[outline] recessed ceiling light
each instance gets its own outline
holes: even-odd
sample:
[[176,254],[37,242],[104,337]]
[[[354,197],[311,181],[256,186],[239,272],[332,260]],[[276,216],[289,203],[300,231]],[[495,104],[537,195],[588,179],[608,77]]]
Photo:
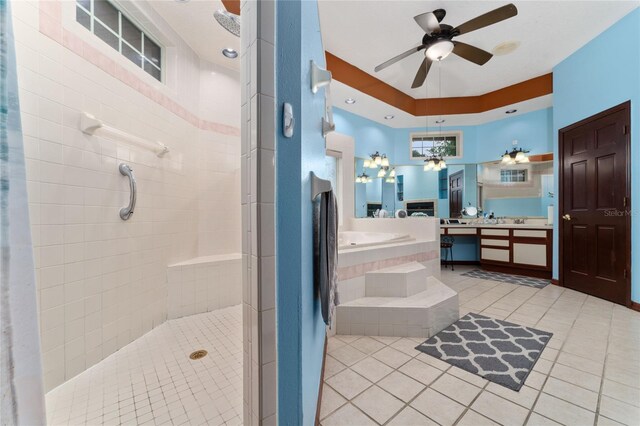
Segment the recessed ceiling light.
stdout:
[[346,100],[345,98],[345,103],[348,104],[355,104],[356,102],[356,100],[352,98],[347,98]]
[[232,59],[237,58],[238,54],[237,51],[231,48],[224,48],[222,51],[222,53],[225,57],[230,58]]
[[440,120],[436,120],[435,123],[437,124],[441,124],[445,122],[447,120],[443,119],[438,119]]
[[384,119],[389,120],[393,119],[394,117],[394,115],[386,115],[385,114]]
[[518,109],[512,109],[508,110],[504,113],[508,114],[512,114],[518,111],[516,110]]

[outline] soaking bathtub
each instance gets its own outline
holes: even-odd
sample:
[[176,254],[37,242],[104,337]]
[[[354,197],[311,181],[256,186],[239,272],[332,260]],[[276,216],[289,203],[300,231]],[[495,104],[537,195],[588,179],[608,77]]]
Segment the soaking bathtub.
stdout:
[[353,231],[345,231],[338,234],[338,246],[339,250],[353,248],[359,248],[393,243],[413,240],[408,234],[396,233],[369,232]]

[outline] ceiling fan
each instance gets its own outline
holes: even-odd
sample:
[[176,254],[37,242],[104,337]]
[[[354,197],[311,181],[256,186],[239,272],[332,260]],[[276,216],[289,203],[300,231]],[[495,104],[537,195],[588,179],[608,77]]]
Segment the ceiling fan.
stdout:
[[513,4],[508,4],[470,20],[456,27],[441,23],[447,13],[443,8],[415,16],[414,20],[425,32],[421,44],[375,67],[375,73],[421,50],[425,50],[425,57],[417,72],[411,87],[417,88],[423,85],[433,61],[441,61],[452,53],[479,65],[484,65],[493,55],[486,51],[471,45],[451,40],[455,37],[489,26],[517,15],[517,7]]

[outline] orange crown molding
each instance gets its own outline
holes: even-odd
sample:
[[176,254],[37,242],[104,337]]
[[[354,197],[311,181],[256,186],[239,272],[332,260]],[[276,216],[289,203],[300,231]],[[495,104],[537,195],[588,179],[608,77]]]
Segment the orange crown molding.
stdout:
[[328,70],[332,71],[332,78],[388,104],[415,116],[465,114],[479,113],[546,95],[551,94],[553,90],[552,73],[544,75],[491,92],[478,96],[431,99],[416,99],[363,71],[329,52],[325,52]]
[[237,15],[240,15],[240,0],[221,0],[226,10]]

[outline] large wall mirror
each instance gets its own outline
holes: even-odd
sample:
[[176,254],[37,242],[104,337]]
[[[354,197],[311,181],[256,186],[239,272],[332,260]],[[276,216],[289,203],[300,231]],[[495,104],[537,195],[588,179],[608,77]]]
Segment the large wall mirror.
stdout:
[[463,211],[470,206],[477,207],[479,214],[492,214],[496,217],[547,217],[547,209],[553,202],[553,170],[551,153],[529,157],[528,162],[509,164],[500,161],[468,164],[450,164],[444,169],[437,171],[425,171],[422,165],[391,165],[387,168],[378,165],[374,166],[366,158],[355,158],[355,218],[374,217],[394,217],[399,210],[405,211],[408,216],[427,216],[445,218],[453,218],[464,217]]

